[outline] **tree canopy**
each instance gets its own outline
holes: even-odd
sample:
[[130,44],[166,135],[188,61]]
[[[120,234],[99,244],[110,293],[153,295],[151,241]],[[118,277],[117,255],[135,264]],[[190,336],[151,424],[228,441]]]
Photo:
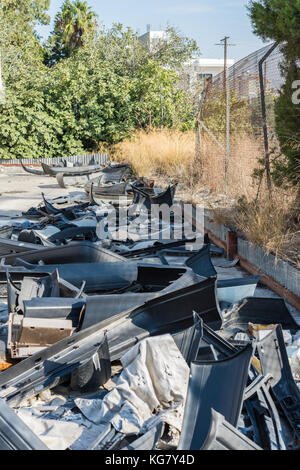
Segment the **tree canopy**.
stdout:
[[61,9],[56,15],[54,29],[50,36],[48,45],[49,51],[46,57],[46,63],[52,64],[62,59],[69,58],[74,51],[84,46],[84,41],[89,34],[94,32],[97,26],[97,15],[88,5],[86,1],[74,0],[75,1],[66,0]]
[[35,31],[36,25],[47,23],[48,0],[26,0],[6,2],[0,0],[0,5],[7,5],[6,15],[1,14],[0,22],[3,77],[6,89],[6,102],[0,105],[0,158],[24,158],[64,156],[84,151],[97,151],[102,143],[114,144],[131,135],[136,128],[146,128],[151,120],[151,126],[188,128],[194,125],[194,111],[187,94],[178,88],[179,76],[177,71],[182,61],[187,60],[196,48],[194,42],[182,36],[174,30],[170,30],[168,36],[169,49],[164,41],[155,52],[148,49],[139,41],[136,32],[117,23],[107,30],[98,26],[96,15],[85,2],[66,0],[56,18],[54,29],[47,44],[43,44]]
[[275,113],[276,131],[281,147],[283,158],[273,163],[274,169],[273,175],[276,182],[280,184],[287,181],[297,184],[300,182],[300,105],[295,103],[292,96],[295,91],[293,84],[296,80],[300,80],[300,27],[300,0],[258,0],[250,2],[249,11],[255,33],[265,40],[269,39],[279,42],[284,56],[284,61],[282,65],[282,73],[285,79],[284,84],[281,89],[280,94],[275,103]]

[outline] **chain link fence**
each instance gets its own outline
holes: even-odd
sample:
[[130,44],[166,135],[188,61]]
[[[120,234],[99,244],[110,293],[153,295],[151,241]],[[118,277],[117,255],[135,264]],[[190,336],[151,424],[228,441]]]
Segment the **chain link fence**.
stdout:
[[[275,119],[274,106],[283,82],[280,65],[283,57],[277,44],[266,46],[237,62],[225,72],[207,80],[204,86],[198,118],[197,145],[197,156],[202,167],[204,178],[214,186],[213,190],[222,190],[233,193],[254,193],[269,181],[270,173],[269,160],[280,155],[280,148],[275,132]],[[257,177],[253,184],[253,173]],[[213,173],[215,177],[213,182]]]

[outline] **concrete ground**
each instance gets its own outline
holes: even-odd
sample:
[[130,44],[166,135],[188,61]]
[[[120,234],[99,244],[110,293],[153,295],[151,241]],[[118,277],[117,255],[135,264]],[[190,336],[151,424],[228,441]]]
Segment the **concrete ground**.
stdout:
[[80,193],[84,196],[86,192],[73,188],[63,189],[59,187],[55,178],[44,176],[31,175],[21,170],[14,168],[11,168],[0,171],[0,226],[4,225],[5,219],[8,219],[12,217],[20,218],[22,216],[22,212],[25,212],[29,209],[38,205],[42,201],[41,194],[44,193],[47,199],[49,199],[64,195],[72,194],[74,195]]

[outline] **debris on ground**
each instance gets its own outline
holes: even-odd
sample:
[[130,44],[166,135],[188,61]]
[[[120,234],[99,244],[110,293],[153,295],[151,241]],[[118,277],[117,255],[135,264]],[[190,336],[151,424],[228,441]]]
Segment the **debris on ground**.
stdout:
[[[153,180],[135,177],[126,162],[101,166],[91,162],[87,167],[43,165],[41,169],[24,168],[33,178],[56,177],[60,187],[53,198],[41,191],[39,204],[2,212],[0,218],[0,449],[105,450],[283,450],[300,448],[300,329],[298,313],[271,292],[261,287],[261,276],[249,276],[234,262],[226,260],[224,251],[213,245],[207,236],[196,231],[184,213],[174,214],[181,204],[176,202],[176,183],[160,189]],[[75,193],[65,191],[74,175],[77,179]],[[169,219],[155,211],[157,205],[169,209]]]

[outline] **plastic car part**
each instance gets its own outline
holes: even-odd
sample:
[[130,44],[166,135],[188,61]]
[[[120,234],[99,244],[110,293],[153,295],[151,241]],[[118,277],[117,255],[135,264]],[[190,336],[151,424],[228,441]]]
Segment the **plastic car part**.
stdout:
[[279,324],[274,331],[273,331],[257,344],[257,349],[259,356],[263,373],[265,375],[269,374],[273,377],[270,381],[270,386],[275,397],[295,434],[295,438],[300,439],[300,392],[294,380],[290,366],[283,336],[282,328]]
[[211,261],[210,250],[210,245],[204,245],[202,249],[196,254],[191,256],[185,263],[186,266],[191,268],[196,273],[205,277],[213,277],[218,275]]
[[[202,308],[207,319],[220,324],[221,322],[215,296],[215,279],[209,279],[199,283],[168,294],[132,311],[125,311],[119,315],[115,315],[107,320],[73,335],[70,341],[78,343],[82,336],[90,347],[103,337],[103,331],[106,330],[109,344],[109,349],[112,360],[118,359],[127,351],[140,340],[148,336],[169,333],[175,333],[183,330],[193,325],[193,311],[197,308],[200,312]],[[66,348],[65,356],[68,352],[68,342],[64,340],[43,351],[38,355],[24,361],[5,372],[15,375],[0,375],[0,385],[9,387],[4,396],[17,394],[18,386],[12,388],[10,385],[26,382],[22,392],[23,396],[27,393],[35,394],[35,382],[39,388],[43,383],[50,386],[51,380],[43,375],[43,360],[49,365],[48,369],[50,373],[55,364],[51,357],[60,358],[60,352]],[[67,366],[57,365],[63,372],[67,373],[71,370]],[[84,340],[81,349],[84,354]],[[92,356],[95,352],[88,349]],[[63,356],[60,360],[66,362]],[[41,363],[41,369],[36,369]],[[80,351],[77,352],[80,358]]]
[[224,322],[224,331],[228,330],[229,334],[236,331],[247,330],[249,322],[262,325],[281,324],[284,329],[288,329],[294,331],[298,331],[300,327],[294,319],[287,308],[283,299],[279,298],[251,297],[244,300],[241,305],[234,310],[228,319],[227,317]]
[[96,227],[86,226],[81,227],[73,226],[75,227],[70,227],[60,231],[50,236],[47,240],[47,242],[58,244],[62,243],[66,243],[67,240],[72,240],[77,237],[81,237],[85,239],[90,241],[94,241],[98,240],[96,233]]
[[4,238],[0,238],[0,257],[11,254],[16,253],[21,253],[31,251],[37,249],[41,249],[44,247],[41,245],[37,245],[32,243],[28,243],[21,241],[17,241]]
[[[62,189],[67,189],[68,185],[65,180],[68,178],[73,178],[70,185],[72,186],[74,185],[81,187],[89,181],[89,178],[90,174],[80,175],[69,175],[62,173],[60,173],[56,175],[56,179],[58,184]],[[75,184],[74,183],[75,180]]]
[[94,183],[88,183],[86,187],[86,190],[90,190],[90,187],[93,186],[93,194],[97,196],[98,197],[102,197],[102,196],[106,197],[111,196],[125,196],[127,193],[126,189],[129,185],[125,182],[121,183],[119,183],[106,186],[95,186]]
[[219,302],[227,302],[233,304],[241,302],[243,299],[253,297],[257,286],[257,285],[261,278],[261,276],[255,276],[249,277],[236,279],[224,280],[218,280],[218,288],[217,290]]
[[225,420],[224,416],[212,409],[211,412],[211,422],[209,432],[207,438],[202,446],[201,450],[222,451],[226,450],[231,451],[239,451],[262,450],[259,446],[249,439],[237,429]]
[[52,167],[44,163],[41,163],[42,169],[43,167],[44,174],[55,177],[59,174],[63,174],[65,176],[77,176],[90,175],[94,173],[96,173],[103,170],[103,166],[99,165],[95,165],[82,167]]
[[[178,247],[180,248],[171,248],[164,251],[163,254],[166,256],[189,256],[193,254],[197,254],[199,250],[186,250],[183,246],[182,248]],[[211,244],[211,243],[209,239],[205,241],[204,240],[203,245],[209,245],[210,247],[210,254],[216,256],[222,256],[224,253],[224,249],[217,247],[216,246]]]
[[137,264],[133,263],[86,263],[38,266],[34,265],[26,267],[17,267],[5,268],[5,271],[0,272],[0,278],[2,282],[7,270],[8,270],[13,279],[22,279],[26,276],[32,276],[45,274],[49,274],[57,269],[60,277],[66,280],[78,288],[82,286],[82,280],[85,280],[86,284],[84,290],[85,293],[99,293],[118,289],[122,289],[130,287],[137,277]]
[[271,377],[270,373],[266,376],[258,375],[253,368],[250,369],[249,376],[251,382],[245,391],[244,402],[244,406],[251,424],[249,427],[252,440],[253,440],[265,450],[286,450],[286,446],[283,438],[284,434],[279,414],[276,406],[270,394],[269,387]]
[[224,359],[229,358],[239,351],[238,348],[227,341],[210,328],[207,324],[203,323],[203,330],[202,345],[212,346],[218,354],[218,359]]
[[53,204],[46,200],[44,193],[42,193],[42,197],[43,199],[46,212],[48,214],[51,216],[60,215],[64,216],[67,220],[72,220],[76,219],[76,214],[86,210],[89,206],[89,202],[86,202],[78,204],[72,206],[68,206],[63,208],[55,208]]
[[105,340],[101,347],[87,363],[80,366],[71,373],[70,384],[72,390],[87,394],[88,393],[94,393],[111,378],[111,365],[108,344]]
[[202,448],[209,433],[211,419],[210,412],[212,408],[223,415],[231,425],[236,426],[240,415],[250,363],[253,353],[253,345],[251,344],[230,358],[224,360],[212,362],[193,362],[191,365],[191,377],[189,385],[183,421],[182,431],[178,450],[198,450]]
[[120,450],[124,451],[129,451],[150,450],[154,450],[159,440],[162,436],[164,432],[165,426],[165,422],[161,422],[143,435],[139,437],[135,440]]
[[49,450],[47,447],[15,413],[4,400],[0,399],[0,450]]
[[0,227],[0,240],[5,239],[3,240],[10,239],[13,233],[14,229],[12,226],[8,225],[3,225],[5,226]]
[[117,332],[111,331],[108,334],[108,339],[112,360],[118,359],[137,342],[148,336],[156,336],[168,333],[172,334],[183,330],[193,325],[193,311],[197,310],[201,312],[201,306],[203,309],[202,319],[218,327],[221,325],[221,320],[215,300],[214,288],[215,280],[210,279],[205,281],[150,301],[132,312],[128,312],[126,319],[119,323]]
[[[48,231],[51,233],[55,232],[53,231],[59,232],[59,229],[55,227],[50,225],[46,229],[42,230],[30,229],[24,229],[19,233],[18,237],[18,241],[28,243],[33,245],[32,249],[31,250],[35,249],[35,245],[44,245],[45,243],[45,238],[44,233]],[[49,241],[49,245],[51,244]]]
[[58,273],[56,269],[51,275],[47,276],[34,278],[32,277],[25,277],[21,284],[21,288],[19,289],[15,286],[8,272],[7,275],[7,282],[8,302],[8,306],[9,312],[18,311],[24,312],[24,306],[23,302],[27,300],[31,300],[32,298],[51,297],[58,297],[60,292],[59,288]]
[[119,164],[121,165],[113,166],[109,166],[102,169],[102,173],[100,181],[101,181],[101,184],[110,183],[119,183],[124,179],[130,175],[131,170],[129,165],[125,164]]
[[35,298],[28,301],[23,301],[24,309],[24,316],[28,318],[41,318],[48,319],[46,318],[67,319],[72,320],[75,324],[79,324],[79,319],[80,313],[85,305],[85,299],[60,298],[56,298],[52,297],[50,298]]
[[176,185],[170,186],[164,191],[157,195],[153,195],[136,186],[133,187],[134,191],[140,193],[142,197],[140,201],[139,200],[139,205],[142,206],[148,210],[151,210],[152,205],[166,205],[170,207],[173,205],[174,198],[176,190],[177,184]]
[[[123,204],[128,205],[132,204],[133,200],[133,196],[129,194],[125,191],[124,194],[117,194],[119,190],[103,192],[95,190],[94,184],[91,183],[89,191],[89,204],[92,206],[101,206],[101,201],[108,202],[113,205],[117,206]],[[100,202],[97,202],[96,198],[100,198]],[[125,182],[125,189],[127,185]],[[115,186],[121,186],[116,184]]]
[[200,345],[198,349],[198,351],[196,359],[198,361],[216,361],[218,360],[218,356],[216,350],[215,352],[214,346],[210,345]]
[[[140,203],[142,203],[145,197],[145,194],[148,194],[150,196],[155,196],[155,192],[153,187],[145,187],[142,185],[138,185],[135,183],[133,184],[131,184],[131,186],[133,193],[133,206],[140,206]],[[138,190],[141,189],[142,189],[142,193]]]
[[9,320],[8,342],[7,347],[10,352],[10,357],[14,359],[27,357],[32,354],[65,338],[70,337],[75,330],[72,320],[60,319],[52,319],[23,317],[23,315],[11,314]]
[[193,312],[196,311],[206,323],[217,329],[221,326],[222,322],[215,295],[215,286],[216,280],[212,278],[167,293],[165,292],[156,298],[148,300],[143,305],[125,310],[126,304],[122,304],[122,297],[120,300],[121,304],[114,309],[107,305],[106,300],[101,301],[101,296],[96,300],[92,297],[88,297],[86,310],[82,328],[86,328],[103,320],[119,313],[127,313],[131,326],[127,325],[128,331],[120,326],[119,339],[124,336],[124,342],[131,337],[139,336],[140,332],[143,336],[163,334],[165,332],[170,332],[180,331],[193,325]]
[[133,249],[127,252],[122,253],[122,254],[124,258],[145,257],[149,255],[154,255],[162,250],[163,250],[184,245],[187,243],[192,243],[196,241],[195,237],[194,239],[190,240],[184,239],[165,243],[161,242],[157,242],[152,246],[146,248],[140,249],[135,250]]
[[[175,291],[199,282],[202,279],[193,274],[192,271],[186,268],[168,267],[144,264],[136,266],[136,274],[127,288],[129,291],[131,287],[134,292],[125,292],[125,289],[111,293],[105,293],[88,297],[87,300],[84,325],[90,325],[95,324],[113,315],[119,314],[127,310],[132,310],[152,299],[165,295],[171,291]],[[128,271],[123,274],[128,277]]]
[[198,315],[194,313],[194,325],[191,327],[181,332],[173,334],[173,338],[179,350],[189,366],[192,362],[196,360],[199,352],[200,343],[203,335],[203,323],[202,319]]
[[35,175],[39,175],[40,176],[45,175],[45,172],[42,170],[38,170],[29,168],[25,166],[22,160],[20,160],[21,165],[24,171],[31,174]]
[[[1,373],[0,378],[0,397],[5,399],[12,406],[19,405],[24,399],[32,397],[39,393],[44,389],[53,387],[59,383],[61,378],[71,374],[72,371],[78,367],[89,362],[98,351],[100,355],[103,350],[103,366],[110,369],[110,359],[106,357],[107,351],[107,347],[105,331],[110,322],[103,322],[100,327],[98,326],[75,334],[70,338],[66,338],[26,359]],[[104,380],[109,375],[105,370],[103,373]]]
[[115,437],[116,433],[115,429],[109,423],[93,443],[89,446],[88,450],[105,450],[107,444]]
[[[23,278],[17,277],[18,286],[13,280],[16,276],[6,271],[7,283],[8,311],[12,312],[16,310],[25,312],[25,308],[24,303],[28,301],[51,297],[70,298],[69,302],[73,299],[85,298],[84,289],[86,284],[84,280],[80,288],[79,288],[59,277],[58,270],[54,270],[50,275],[46,273],[37,273],[36,275],[25,272]],[[55,302],[51,302],[54,306]]]
[[8,265],[11,266],[24,266],[20,260],[33,265],[37,265],[41,262],[46,265],[59,265],[75,263],[91,263],[114,262],[120,262],[125,261],[125,258],[109,250],[107,250],[94,243],[85,241],[83,242],[73,242],[68,245],[59,247],[49,247],[23,253],[5,256],[2,260],[2,266]]
[[[101,267],[99,263],[85,263],[77,265],[60,265],[57,270],[60,275],[68,279],[72,284],[68,283],[60,277],[59,282],[61,296],[66,297],[76,297],[84,295],[83,292],[105,292],[114,294],[112,305],[118,308],[118,304],[124,302],[128,307],[133,307],[139,304],[139,295],[142,300],[142,304],[146,300],[155,297],[155,293],[167,288],[174,289],[193,283],[196,275],[186,268],[182,267],[164,267],[160,265],[138,264],[131,262],[125,263],[101,263]],[[22,275],[15,272],[10,272],[10,278],[19,280]],[[38,277],[38,274],[34,275],[34,271],[29,271],[25,273],[27,277]],[[42,268],[51,272],[55,270],[56,266],[51,267],[47,266]],[[129,290],[144,293],[135,295],[129,293],[123,293]],[[86,279],[84,286],[79,287],[82,279]],[[189,279],[185,276],[187,273],[189,273]],[[36,268],[37,272],[41,268]],[[110,299],[107,297],[108,304]]]
[[88,450],[93,450],[97,451],[102,450],[120,450],[125,443],[127,443],[127,436],[121,433],[116,431],[114,427],[109,424],[97,438],[90,446]]
[[[195,273],[200,275],[204,277],[213,277],[218,275],[211,261],[210,250],[210,245],[208,244],[202,247],[201,249],[191,256],[185,261],[184,265],[191,268]],[[168,265],[169,264],[164,255],[168,251],[162,250],[158,255],[164,265]],[[186,252],[185,255],[188,256],[188,252]]]
[[94,188],[94,184],[93,182],[91,183],[90,184],[88,193],[89,197],[89,202],[90,206],[99,206],[98,202],[95,200],[94,195],[94,191],[93,193]]

